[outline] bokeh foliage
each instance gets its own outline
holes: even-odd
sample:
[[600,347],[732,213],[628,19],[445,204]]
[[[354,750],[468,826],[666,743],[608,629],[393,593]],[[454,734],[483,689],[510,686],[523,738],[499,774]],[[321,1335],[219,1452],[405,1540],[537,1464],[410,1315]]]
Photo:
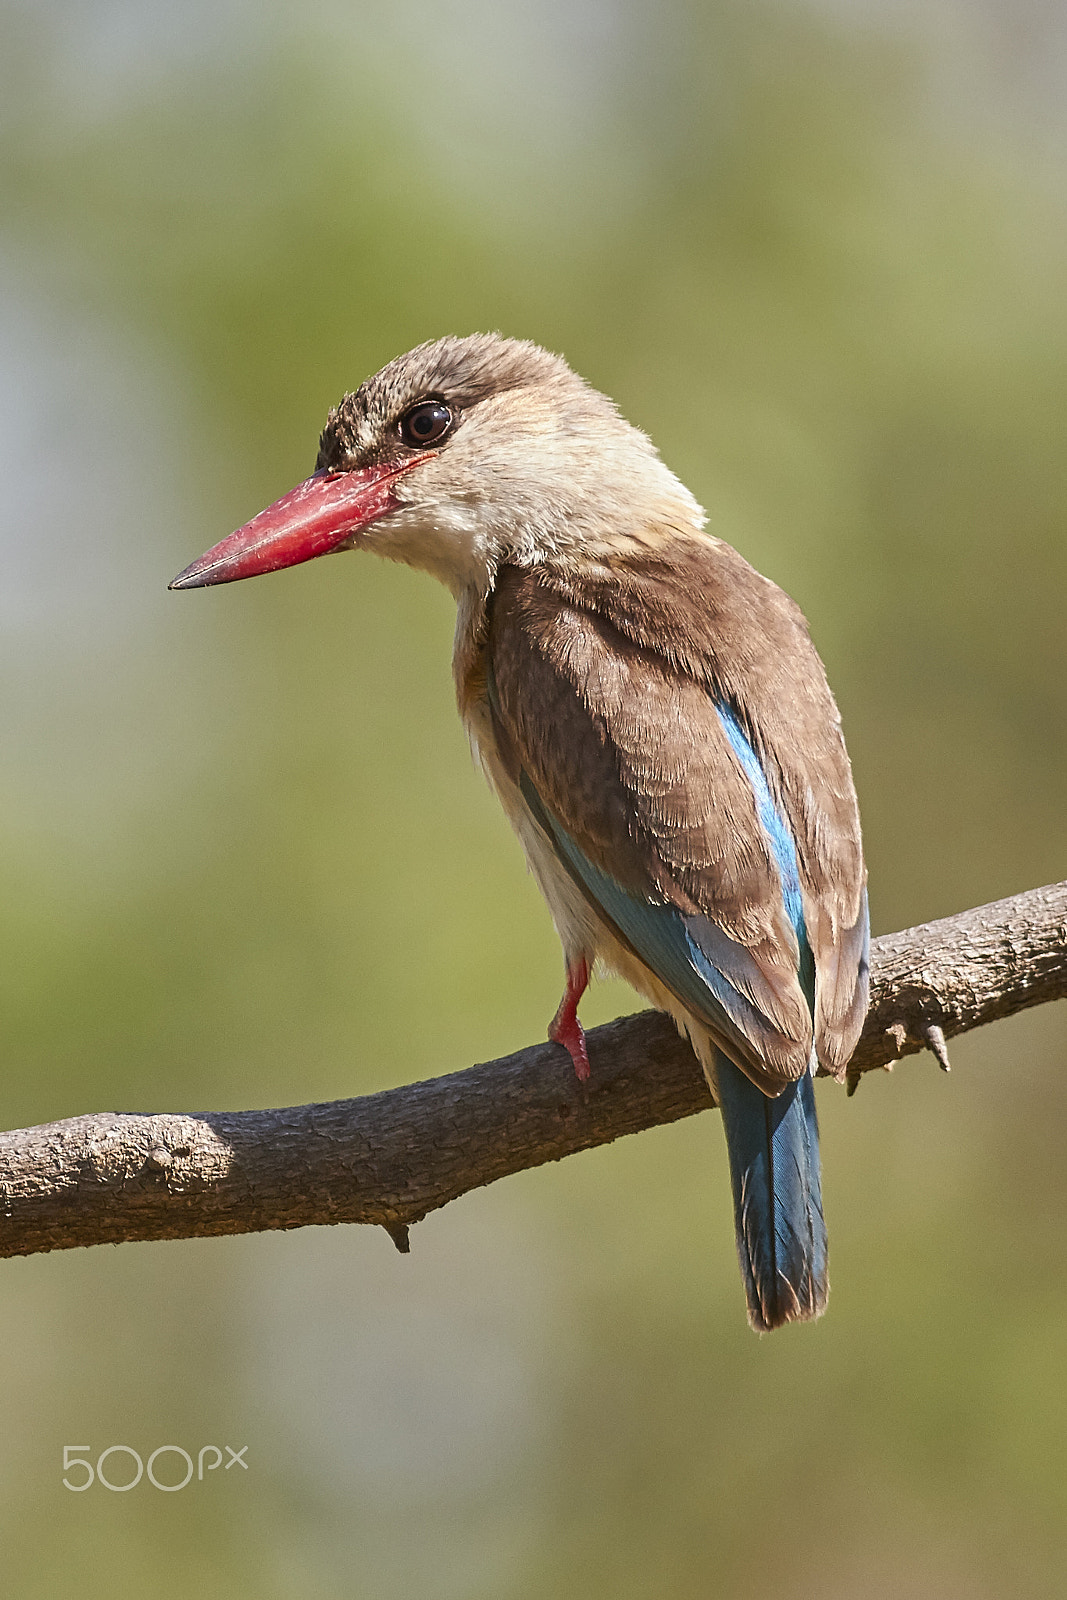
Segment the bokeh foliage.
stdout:
[[[12,5],[1,17],[0,230],[9,604],[5,605],[0,942],[7,1126],[93,1110],[267,1105],[359,1092],[487,1058],[539,1037],[558,997],[559,950],[514,842],[472,766],[450,700],[451,601],[422,577],[352,557],[213,592],[165,596],[172,572],[308,471],[327,406],[394,353],[436,333],[496,327],[555,347],[651,434],[725,535],[805,606],[842,706],[863,807],[877,929],[904,926],[1063,875],[1067,284],[1063,175],[1031,160],[1029,101],[975,107],[946,84],[936,44],[795,7],[447,4],[405,15],[385,6],[246,9],[236,1],[175,18],[161,7]],[[6,1592],[30,1597],[149,1588],[162,1595],[375,1596],[1037,1595],[1057,1592],[1067,1554],[1067,1201],[1062,1007],[959,1043],[950,1081],[921,1059],[845,1098],[820,1090],[835,1292],[824,1322],[758,1342],[744,1327],[720,1132],[710,1116],[496,1186],[421,1226],[409,1261],[360,1231],[141,1247],[5,1264],[0,1309],[6,1420],[0,1445]],[[72,1495],[60,1486],[62,1443],[251,1443],[252,1470],[176,1494]],[[586,1003],[588,1021],[634,1004],[612,983]]]

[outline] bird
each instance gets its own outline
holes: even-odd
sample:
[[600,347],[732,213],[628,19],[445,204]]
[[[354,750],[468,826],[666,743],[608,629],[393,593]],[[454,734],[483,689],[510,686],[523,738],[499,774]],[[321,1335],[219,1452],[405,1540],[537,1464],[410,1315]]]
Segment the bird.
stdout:
[[592,1070],[577,1007],[595,969],[620,975],[689,1038],[723,1118],[748,1321],[758,1333],[821,1315],[830,1289],[814,1081],[818,1068],[841,1080],[868,1011],[869,913],[858,805],[838,711],[801,609],[708,527],[705,513],[640,430],[561,358],[532,342],[491,333],[436,338],[394,359],[328,412],[313,474],[178,574],[173,590],[221,584],[357,548],[428,572],[449,587],[458,605],[452,665],[458,705],[474,751],[519,838],[562,943],[566,986],[548,1036],[567,1051],[582,1083]]

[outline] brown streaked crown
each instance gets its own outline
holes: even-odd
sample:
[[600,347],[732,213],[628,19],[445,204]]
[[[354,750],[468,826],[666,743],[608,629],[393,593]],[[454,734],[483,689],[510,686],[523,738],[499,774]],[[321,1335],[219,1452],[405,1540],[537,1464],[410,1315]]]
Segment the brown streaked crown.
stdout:
[[423,344],[395,359],[331,410],[321,435],[316,470],[345,471],[367,466],[410,451],[400,438],[397,425],[403,412],[424,398],[443,398],[460,422],[464,413],[491,397],[512,389],[544,385],[581,384],[563,359],[528,341],[507,339],[495,333],[445,337]]

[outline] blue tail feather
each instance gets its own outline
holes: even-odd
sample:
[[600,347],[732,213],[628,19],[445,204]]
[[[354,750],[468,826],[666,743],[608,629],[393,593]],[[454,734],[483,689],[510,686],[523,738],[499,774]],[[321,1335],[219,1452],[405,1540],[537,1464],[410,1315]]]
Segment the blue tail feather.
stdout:
[[826,1230],[822,1206],[817,1123],[813,1079],[809,1073],[771,1100],[720,1052],[716,1052],[716,1075],[729,1156],[738,1250],[748,1303],[750,1324],[758,1331],[768,1331],[788,1321],[815,1318],[825,1307],[829,1290]]

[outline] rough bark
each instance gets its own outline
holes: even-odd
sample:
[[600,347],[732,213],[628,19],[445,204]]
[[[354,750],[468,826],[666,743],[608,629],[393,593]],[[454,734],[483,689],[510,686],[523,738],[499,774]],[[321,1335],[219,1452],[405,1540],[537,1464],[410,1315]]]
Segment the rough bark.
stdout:
[[[545,1043],[466,1071],[356,1099],[274,1110],[233,1113],[134,1115],[105,1112],[0,1135],[0,1255],[7,1256],[106,1242],[205,1236],[343,1222],[382,1224],[404,1250],[409,1226],[461,1194],[505,1176],[712,1107],[710,1096],[693,1054],[663,1015],[647,1011],[590,1031],[591,1082],[580,1087],[564,1050]],[[872,948],[872,1006],[849,1072],[850,1093],[864,1073],[928,1046],[947,1067],[946,1039],[1032,1006],[1067,996],[1067,881],[878,939]]]

